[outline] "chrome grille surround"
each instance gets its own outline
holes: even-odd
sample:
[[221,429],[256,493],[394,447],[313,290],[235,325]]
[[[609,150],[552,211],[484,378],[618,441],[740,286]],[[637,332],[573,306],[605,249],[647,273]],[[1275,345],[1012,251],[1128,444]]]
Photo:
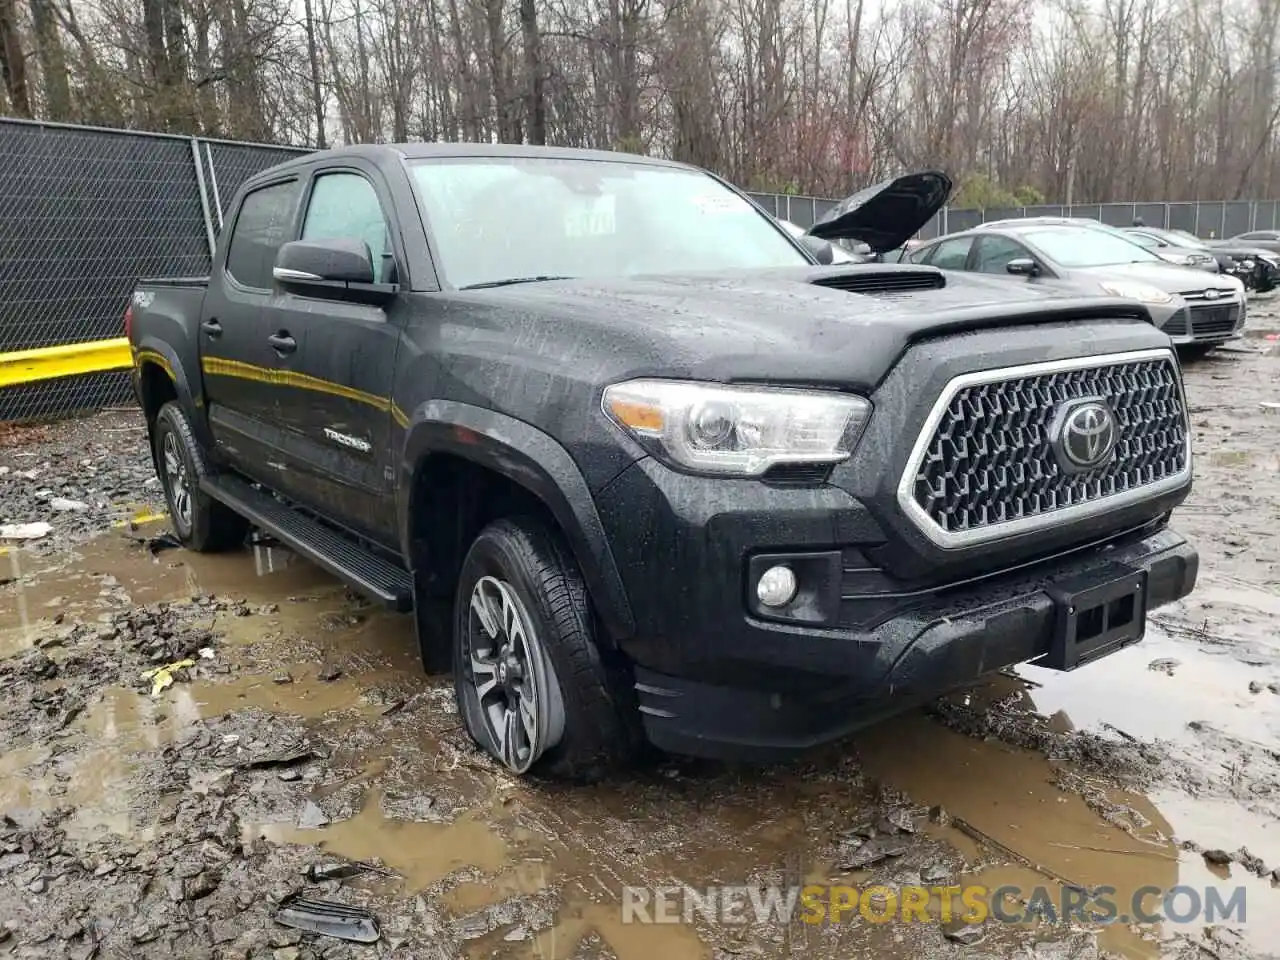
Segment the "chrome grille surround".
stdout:
[[[1049,361],[955,376],[944,388],[917,437],[896,491],[899,508],[931,541],[944,548],[967,547],[1097,515],[1177,489],[1190,479],[1192,471],[1190,430],[1178,362],[1170,349],[1158,349]],[[1103,397],[1110,406],[1120,431],[1115,453],[1106,465],[1073,476],[1061,471],[1051,449],[1049,428],[1060,404],[1088,397]]]

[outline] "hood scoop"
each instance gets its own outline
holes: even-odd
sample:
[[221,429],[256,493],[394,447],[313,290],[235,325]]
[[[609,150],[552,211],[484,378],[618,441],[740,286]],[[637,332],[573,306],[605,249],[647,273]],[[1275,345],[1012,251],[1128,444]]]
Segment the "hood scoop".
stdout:
[[903,267],[887,270],[868,271],[863,268],[813,277],[809,282],[815,285],[866,295],[879,296],[910,293],[924,290],[939,289],[946,287],[946,277],[938,270]]

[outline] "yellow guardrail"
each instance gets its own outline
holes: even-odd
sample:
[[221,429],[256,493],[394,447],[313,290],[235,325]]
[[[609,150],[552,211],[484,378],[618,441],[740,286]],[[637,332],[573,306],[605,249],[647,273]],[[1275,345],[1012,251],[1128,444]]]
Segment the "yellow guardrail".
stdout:
[[0,388],[63,377],[129,368],[133,364],[128,338],[121,337],[111,339],[0,353]]

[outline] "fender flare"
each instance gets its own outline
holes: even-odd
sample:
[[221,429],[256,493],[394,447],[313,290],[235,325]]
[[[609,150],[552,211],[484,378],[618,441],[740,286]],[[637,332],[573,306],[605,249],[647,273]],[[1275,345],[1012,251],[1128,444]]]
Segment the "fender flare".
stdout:
[[569,452],[549,435],[528,423],[478,406],[449,400],[430,400],[417,407],[406,426],[398,489],[399,534],[406,558],[411,555],[411,492],[432,454],[449,453],[502,475],[530,493],[545,505],[559,525],[580,568],[594,605],[612,640],[626,639],[634,633],[635,625],[627,594],[589,487]]
[[206,450],[212,451],[214,447],[202,401],[202,395],[193,392],[186,369],[177,352],[170,344],[155,336],[143,337],[133,348],[135,390],[141,403],[141,371],[148,362],[158,367],[167,375],[174,386],[178,401],[186,413],[197,437]]

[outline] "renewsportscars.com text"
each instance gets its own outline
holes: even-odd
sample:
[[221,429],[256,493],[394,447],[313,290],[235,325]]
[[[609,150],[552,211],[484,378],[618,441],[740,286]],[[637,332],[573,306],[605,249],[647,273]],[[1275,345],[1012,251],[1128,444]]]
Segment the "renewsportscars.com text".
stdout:
[[687,886],[623,887],[622,920],[626,923],[690,923],[698,919],[715,923],[736,924],[801,921],[809,924],[838,923],[858,918],[875,923],[948,923],[955,921],[977,924],[990,919],[1005,923],[1139,923],[1246,922],[1246,891],[1242,886],[1226,892],[1217,888],[1143,886],[1125,898],[1112,886],[1088,888],[1068,886],[1062,888],[970,885],[885,887],[877,886],[808,885],[803,887],[716,886],[697,889]]

